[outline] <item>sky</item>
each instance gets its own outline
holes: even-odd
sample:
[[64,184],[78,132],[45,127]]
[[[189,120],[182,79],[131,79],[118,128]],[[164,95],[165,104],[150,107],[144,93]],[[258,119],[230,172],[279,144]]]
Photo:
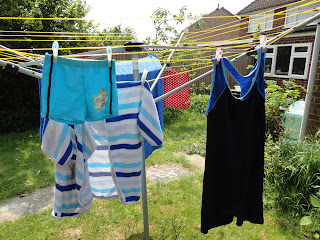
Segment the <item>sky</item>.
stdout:
[[[193,15],[208,14],[215,10],[218,6],[223,7],[232,13],[235,14],[253,1],[253,0],[196,0],[141,0],[137,1],[119,0],[86,0],[87,5],[91,5],[91,10],[85,18],[89,20],[94,20],[95,24],[100,24],[99,30],[102,30],[107,27],[112,27],[121,24],[123,28],[128,27],[132,28],[136,33],[139,41],[143,40],[148,36],[155,38],[155,32],[151,17],[152,13],[159,8],[170,11],[173,14],[178,14],[179,9],[185,5],[187,8],[187,12],[191,12]],[[190,23],[190,22],[176,28],[180,31],[187,27]]]

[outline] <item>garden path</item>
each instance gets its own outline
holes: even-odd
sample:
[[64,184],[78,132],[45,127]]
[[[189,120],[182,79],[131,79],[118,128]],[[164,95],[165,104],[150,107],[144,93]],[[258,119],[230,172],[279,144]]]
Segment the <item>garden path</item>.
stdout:
[[[52,208],[53,198],[53,189],[55,189],[51,186],[49,187],[41,188],[36,190],[30,194],[23,194],[17,197],[8,200],[0,204],[0,222],[9,221],[13,221],[18,218],[25,215],[30,214],[36,213],[44,210]],[[147,179],[152,182],[166,182],[188,175],[192,173],[192,171],[178,164],[168,163],[169,164],[155,165],[147,168],[146,171]],[[180,151],[179,153],[174,153],[177,155],[183,156],[196,168],[193,170],[204,171],[204,158],[198,155],[189,155]]]

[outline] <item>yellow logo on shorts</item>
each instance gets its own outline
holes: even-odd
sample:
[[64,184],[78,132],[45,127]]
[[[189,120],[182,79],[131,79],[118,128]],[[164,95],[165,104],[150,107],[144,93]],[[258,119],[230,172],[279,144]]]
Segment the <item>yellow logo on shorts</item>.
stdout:
[[94,100],[93,101],[94,108],[95,108],[97,112],[100,112],[104,110],[106,106],[106,104],[108,101],[108,94],[106,89],[104,88],[103,88],[98,91],[100,93],[96,96],[93,95]]

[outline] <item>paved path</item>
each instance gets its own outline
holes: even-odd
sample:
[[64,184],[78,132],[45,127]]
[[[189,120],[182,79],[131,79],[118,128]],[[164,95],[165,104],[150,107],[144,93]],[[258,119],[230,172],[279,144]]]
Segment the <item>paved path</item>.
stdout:
[[[23,197],[21,196],[10,199],[0,204],[0,222],[7,221],[5,220],[13,221],[18,218],[27,214],[33,214],[47,209],[51,209],[53,204],[53,187],[47,187],[45,188],[41,188],[36,190],[32,193]],[[157,165],[147,168],[146,173],[148,180],[155,182],[167,182],[181,177],[192,173],[190,170],[178,164],[168,163],[170,164]],[[198,155],[188,155],[184,153],[176,153],[176,155],[181,155],[185,157],[191,164],[195,166],[197,170],[203,171],[204,167],[204,158]]]

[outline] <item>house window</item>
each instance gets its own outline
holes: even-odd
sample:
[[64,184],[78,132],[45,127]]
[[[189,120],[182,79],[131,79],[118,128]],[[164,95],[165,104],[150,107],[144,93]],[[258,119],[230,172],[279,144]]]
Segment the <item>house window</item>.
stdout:
[[[296,4],[289,7],[288,8],[286,14],[285,23],[285,27],[289,27],[288,28],[292,27],[296,24],[319,13],[319,9],[316,9],[320,7],[320,2],[316,2],[316,3],[309,4],[301,7],[297,7],[300,5]],[[317,24],[317,20],[313,22],[308,25],[313,25]]]
[[256,16],[253,16],[249,17],[248,33],[249,32],[256,32],[258,29],[259,27],[259,30],[264,31],[262,30],[272,29],[273,25],[273,16],[274,12],[273,11],[270,11],[265,13],[260,13],[253,14]]
[[267,50],[265,62],[265,70],[266,76],[275,75],[279,77],[288,77],[298,79],[305,79],[307,78],[311,49],[311,43],[306,43],[302,44],[290,44],[268,46]]
[[291,54],[292,46],[278,46],[277,52],[276,65],[276,72],[274,72],[278,75],[287,75],[289,74],[289,70]]

